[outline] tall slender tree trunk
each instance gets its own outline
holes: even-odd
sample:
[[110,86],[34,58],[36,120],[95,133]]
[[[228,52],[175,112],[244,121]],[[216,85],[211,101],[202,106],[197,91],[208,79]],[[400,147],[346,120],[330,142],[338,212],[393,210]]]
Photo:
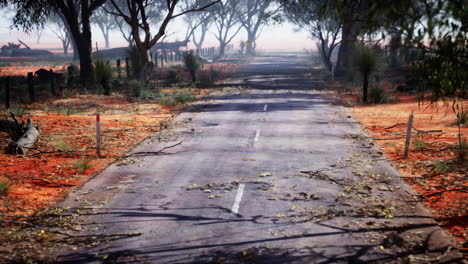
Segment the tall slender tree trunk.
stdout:
[[368,86],[369,80],[368,82],[369,74],[368,72],[365,72],[363,76],[363,103],[367,103],[368,101]]

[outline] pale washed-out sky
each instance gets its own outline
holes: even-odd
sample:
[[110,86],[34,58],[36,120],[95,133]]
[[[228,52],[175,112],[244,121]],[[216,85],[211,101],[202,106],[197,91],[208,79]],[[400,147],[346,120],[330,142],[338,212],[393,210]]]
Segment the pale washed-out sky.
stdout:
[[[314,40],[310,39],[309,34],[302,31],[296,32],[297,27],[289,23],[284,23],[280,25],[271,25],[264,27],[259,39],[257,41],[257,46],[258,50],[292,50],[315,49],[315,45]],[[34,31],[29,34],[10,27],[11,23],[11,18],[13,14],[4,9],[0,9],[0,46],[12,42],[18,42],[18,38],[32,47],[51,48],[61,48],[61,44],[53,32],[55,26],[47,24],[45,28],[39,44],[37,44],[37,35]],[[167,41],[181,40],[185,37],[186,28],[183,23],[181,18],[170,23],[167,33],[171,35],[167,37]],[[125,46],[126,44],[118,30],[111,33],[111,48]],[[97,41],[100,48],[104,48],[104,41],[101,31],[93,24],[93,44]],[[208,33],[204,46],[218,46],[217,41],[211,33]],[[246,33],[242,30],[231,43],[238,47],[241,40],[246,40]],[[158,28],[154,28],[155,33]],[[189,48],[194,47],[189,44]]]

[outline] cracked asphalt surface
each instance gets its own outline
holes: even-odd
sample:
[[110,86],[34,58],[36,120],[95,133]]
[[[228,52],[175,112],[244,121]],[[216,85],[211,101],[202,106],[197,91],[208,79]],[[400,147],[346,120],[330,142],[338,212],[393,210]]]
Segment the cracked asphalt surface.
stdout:
[[400,180],[399,176],[345,108],[337,105],[334,99],[323,92],[320,79],[313,77],[315,71],[302,58],[291,56],[259,57],[240,70],[236,78],[225,82],[230,94],[216,94],[190,107],[176,118],[170,129],[153,136],[132,152],[154,152],[182,141],[182,143],[154,155],[137,155],[111,166],[80,189],[71,194],[61,205],[77,212],[86,224],[81,234],[135,234],[131,236],[105,240],[92,247],[82,247],[62,252],[60,260],[66,263],[346,263],[423,263],[453,261],[461,257],[458,252],[451,250],[452,243],[449,235],[440,229],[429,212],[417,201],[411,189]]

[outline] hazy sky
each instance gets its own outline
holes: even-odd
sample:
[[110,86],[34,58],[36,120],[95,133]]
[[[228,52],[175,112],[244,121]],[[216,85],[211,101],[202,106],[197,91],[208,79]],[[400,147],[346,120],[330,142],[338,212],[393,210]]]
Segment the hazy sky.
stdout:
[[[295,26],[285,22],[284,24],[267,26],[264,28],[260,37],[257,41],[258,49],[277,50],[302,50],[305,48],[310,49],[315,47],[314,42],[306,32],[295,32]],[[29,34],[10,28],[12,12],[8,12],[4,9],[0,9],[0,47],[8,42],[15,42],[19,39],[26,43],[32,47],[53,48],[61,48],[61,44],[53,32],[55,26],[51,25],[46,26],[39,45],[37,45],[37,33],[33,31]],[[181,40],[184,38],[186,29],[180,18],[179,20],[171,22],[167,30],[170,35],[167,39],[168,41]],[[119,31],[116,31],[111,34],[111,47],[120,47],[126,45]],[[97,41],[100,48],[104,48],[104,40],[100,31],[96,26],[93,26],[93,44]],[[211,33],[208,33],[204,46],[217,46],[217,41]],[[243,29],[232,42],[238,48],[240,40],[246,40],[246,35]],[[155,27],[153,32],[157,32]]]

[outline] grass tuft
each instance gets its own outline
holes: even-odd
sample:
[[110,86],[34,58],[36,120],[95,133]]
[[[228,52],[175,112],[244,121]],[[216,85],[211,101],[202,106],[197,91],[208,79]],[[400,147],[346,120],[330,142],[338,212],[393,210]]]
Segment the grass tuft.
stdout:
[[81,173],[84,173],[87,169],[91,168],[90,161],[91,160],[81,159],[76,161],[75,161],[72,166],[72,168],[77,170]]

